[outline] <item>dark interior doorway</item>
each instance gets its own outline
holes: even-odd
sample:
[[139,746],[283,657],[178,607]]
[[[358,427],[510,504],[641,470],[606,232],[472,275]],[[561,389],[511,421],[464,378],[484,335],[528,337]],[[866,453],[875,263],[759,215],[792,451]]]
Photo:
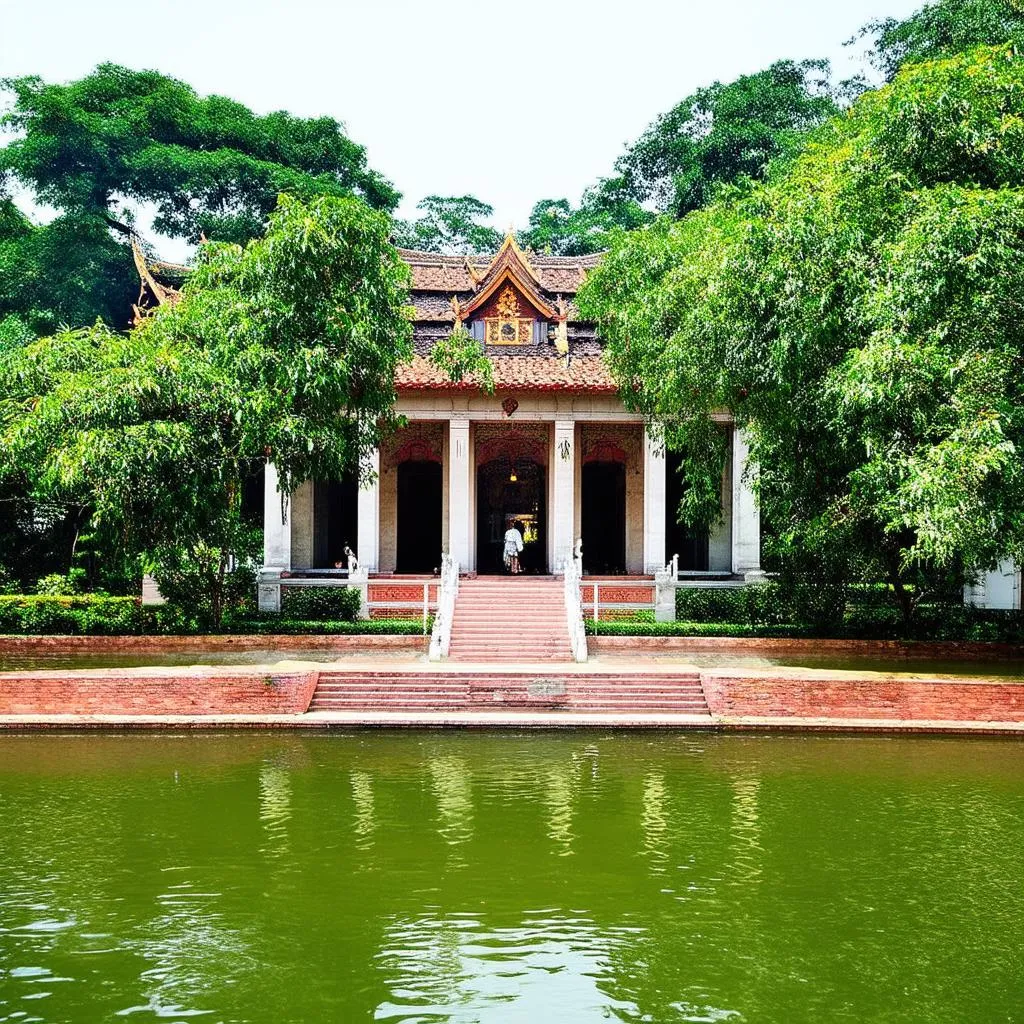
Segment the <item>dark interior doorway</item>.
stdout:
[[625,465],[620,462],[592,462],[584,465],[582,471],[581,515],[581,534],[583,542],[583,563],[585,571],[590,574],[624,574],[626,570],[626,492]]
[[709,571],[709,550],[708,535],[706,531],[694,531],[678,522],[678,513],[686,485],[682,473],[683,453],[668,451],[666,455],[666,557],[668,561],[678,553],[680,569],[695,572]]
[[358,479],[356,472],[349,472],[341,481],[318,481],[314,482],[313,505],[314,539],[313,562],[314,568],[332,568],[339,562],[346,568],[344,550],[346,544],[359,555],[357,524]]
[[503,559],[504,533],[513,522],[518,522],[524,534],[524,549],[520,557],[522,572],[532,574],[544,574],[547,569],[546,512],[547,492],[545,467],[534,461],[502,459],[493,460],[479,467],[477,473],[477,571],[481,574],[502,574],[506,572]]
[[440,570],[442,546],[442,465],[434,461],[409,460],[400,464],[397,469],[397,528],[396,571],[400,573],[434,573]]

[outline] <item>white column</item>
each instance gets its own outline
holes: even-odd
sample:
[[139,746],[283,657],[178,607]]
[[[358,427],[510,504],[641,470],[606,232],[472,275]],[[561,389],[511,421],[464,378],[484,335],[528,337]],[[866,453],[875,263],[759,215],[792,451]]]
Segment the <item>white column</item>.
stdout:
[[644,565],[646,573],[655,573],[666,565],[666,459],[663,441],[645,429],[644,468]]
[[291,570],[291,515],[290,500],[279,491],[279,476],[275,466],[269,462],[265,469],[264,506],[264,556],[257,589],[259,611],[270,612],[281,612],[281,573]]
[[562,573],[573,549],[575,468],[575,422],[571,420],[555,420],[555,429],[552,489],[552,500],[553,506],[551,520],[552,542],[552,572]]
[[966,585],[964,589],[964,603],[980,608],[1010,610],[1021,610],[1021,569],[1012,559],[1002,559],[994,569],[981,573],[974,583]]
[[370,454],[361,467],[361,477],[357,500],[357,523],[358,541],[356,554],[361,568],[368,572],[377,572],[379,565],[380,537],[380,506],[379,489],[380,457],[379,450],[374,449]]
[[472,569],[470,534],[470,464],[469,419],[449,419],[449,443],[448,456],[449,478],[449,552],[458,564],[460,571],[468,571]]
[[758,471],[757,465],[749,461],[749,447],[743,431],[734,426],[732,452],[733,463],[732,486],[732,572],[754,581],[762,575],[760,567],[760,517],[753,490]]
[[269,570],[286,571],[291,569],[291,514],[290,503],[279,490],[279,477],[276,468],[272,463],[267,463],[265,471],[264,515],[264,567]]

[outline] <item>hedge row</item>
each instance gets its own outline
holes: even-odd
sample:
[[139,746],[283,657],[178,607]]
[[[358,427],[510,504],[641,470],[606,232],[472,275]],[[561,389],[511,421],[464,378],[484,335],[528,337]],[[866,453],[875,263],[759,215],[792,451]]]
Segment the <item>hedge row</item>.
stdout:
[[[270,616],[252,620],[239,620],[231,624],[230,632],[237,634],[290,634],[343,635],[419,635],[423,633],[422,619],[381,619],[350,621],[346,620],[301,620]],[[428,633],[432,625],[432,619],[428,619]]]
[[849,612],[842,623],[832,627],[793,623],[754,623],[739,621],[681,621],[659,623],[642,620],[587,621],[587,632],[592,635],[623,636],[763,637],[768,638],[812,638],[986,642],[1024,644],[1024,620],[1020,612],[954,607],[921,609],[916,620],[908,629],[895,611],[888,609],[856,609]]
[[[160,635],[201,632],[198,626],[173,609],[165,607],[142,607],[138,598],[91,595],[62,596],[42,595],[0,595],[0,634],[15,635]],[[270,615],[252,619],[235,619],[225,624],[224,633],[363,635],[399,634],[410,635],[422,633],[422,619],[353,621],[343,618],[310,618],[285,615]],[[341,604],[342,611],[347,613],[347,605]]]
[[143,609],[138,599],[131,597],[104,597],[93,595],[64,596],[42,595],[1,595],[0,600],[0,634],[111,635],[133,635],[148,632],[147,626],[153,621],[148,609]]
[[351,587],[293,587],[287,586],[282,588],[281,606],[282,614],[285,618],[299,621],[354,622],[358,615],[361,604],[361,591]]
[[655,622],[640,620],[589,621],[584,624],[589,635],[653,637],[663,636],[743,638],[748,637],[767,637],[798,638],[812,635],[806,629],[796,626],[781,625],[767,626],[753,626],[745,623],[680,621],[670,622]]

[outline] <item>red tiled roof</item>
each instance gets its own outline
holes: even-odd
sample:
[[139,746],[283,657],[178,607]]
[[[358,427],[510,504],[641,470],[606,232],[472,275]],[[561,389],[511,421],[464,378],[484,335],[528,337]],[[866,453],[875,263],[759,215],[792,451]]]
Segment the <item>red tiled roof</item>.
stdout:
[[[573,358],[567,368],[563,359],[515,356],[497,356],[492,359],[496,391],[520,390],[525,391],[578,391],[608,393],[616,393],[618,388],[601,356],[581,356]],[[411,362],[399,367],[396,377],[396,385],[399,390],[479,390],[479,384],[475,377],[459,382],[453,382],[424,356],[415,355]]]
[[[475,283],[467,266],[467,259],[479,279],[490,267],[491,258],[487,256],[450,256],[438,253],[399,249],[399,254],[410,267],[412,274],[412,291],[474,292]],[[544,290],[552,293],[575,294],[587,270],[597,266],[602,254],[574,257],[543,256],[530,254],[529,261],[536,273]]]

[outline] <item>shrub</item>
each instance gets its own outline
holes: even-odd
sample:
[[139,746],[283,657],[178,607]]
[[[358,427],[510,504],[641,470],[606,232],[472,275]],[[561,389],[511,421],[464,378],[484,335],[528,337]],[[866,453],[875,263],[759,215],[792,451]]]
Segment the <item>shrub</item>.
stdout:
[[714,623],[724,622],[753,625],[759,624],[772,625],[790,621],[788,609],[778,586],[773,583],[763,583],[758,585],[733,588],[684,587],[676,590],[676,618],[681,621]]
[[802,637],[810,635],[805,627],[790,625],[755,625],[731,622],[704,622],[680,621],[663,623],[630,621],[595,622],[591,620],[586,623],[587,634],[602,636],[626,636],[647,637],[666,636],[734,638],[739,637]]
[[[332,620],[300,620],[271,615],[256,619],[240,620],[232,624],[231,633],[269,634],[352,635],[412,635],[423,634],[422,619],[379,619],[350,621]],[[428,634],[432,626],[432,617],[427,624]]]
[[148,619],[136,598],[89,595],[60,596],[54,595],[0,595],[0,634],[50,634],[133,635],[145,632]]
[[886,607],[851,610],[843,622],[833,627],[812,623],[761,623],[718,621],[712,622],[687,620],[665,623],[653,623],[634,620],[586,622],[587,632],[592,635],[621,636],[761,637],[941,641],[979,643],[992,642],[1024,645],[1024,620],[1020,612],[941,606],[920,609],[916,620],[909,629],[896,608]]
[[0,595],[8,595],[17,593],[18,589],[17,582],[6,567],[0,565]]
[[36,594],[51,596],[68,596],[79,594],[83,591],[86,580],[86,574],[84,570],[79,568],[73,568],[65,575],[55,573],[44,576],[37,581],[35,588]]
[[256,591],[256,558],[260,544],[258,531],[240,525],[234,533],[232,548],[222,547],[200,540],[189,546],[166,545],[156,548],[150,555],[148,568],[155,578],[161,593],[183,622],[191,625],[188,631],[218,631],[233,618],[251,613]]
[[282,617],[295,620],[320,620],[353,621],[357,618],[361,604],[361,593],[357,588],[347,587],[285,586],[282,590]]

